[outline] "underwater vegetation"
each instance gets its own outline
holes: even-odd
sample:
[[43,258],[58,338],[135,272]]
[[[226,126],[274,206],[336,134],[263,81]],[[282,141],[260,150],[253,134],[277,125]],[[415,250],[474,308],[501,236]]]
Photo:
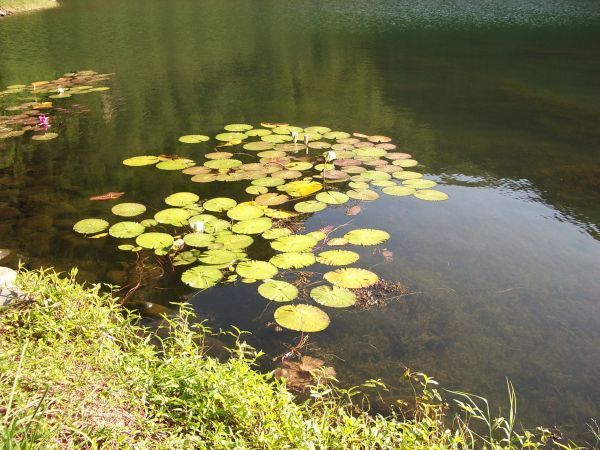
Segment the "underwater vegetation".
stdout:
[[[437,182],[423,178],[423,174],[414,170],[419,163],[410,154],[398,151],[391,137],[336,131],[324,126],[297,127],[288,124],[263,122],[258,129],[249,124],[229,124],[213,138],[217,141],[216,149],[205,153],[202,163],[175,155],[140,155],[124,159],[123,164],[139,170],[155,169],[180,172],[195,183],[230,182],[246,183],[247,200],[224,197],[204,198],[193,192],[176,192],[164,198],[165,208],[148,214],[149,208],[142,203],[132,202],[117,203],[109,210],[122,221],[100,217],[84,218],[73,225],[74,231],[92,239],[114,238],[119,250],[136,253],[139,261],[156,258],[160,271],[181,269],[181,282],[195,289],[205,290],[222,283],[258,283],[258,293],[269,301],[286,303],[275,310],[274,319],[278,326],[303,333],[319,332],[329,327],[330,319],[324,308],[348,308],[360,303],[361,308],[385,303],[377,295],[400,295],[402,290],[367,268],[354,267],[361,257],[352,247],[376,247],[390,240],[390,234],[384,230],[364,228],[340,231],[346,224],[331,225],[320,230],[300,234],[305,219],[327,208],[344,207],[347,215],[361,214],[361,202],[376,201],[380,196],[376,189],[389,196],[410,197],[433,202],[446,200],[449,196],[434,188]],[[311,271],[304,282],[291,282],[285,278],[294,270],[306,268],[318,263],[329,268],[317,282],[308,283],[316,273]],[[248,248],[260,241],[277,253],[266,261],[248,257]],[[192,145],[210,145],[211,137],[201,134],[180,136],[180,143]],[[120,198],[121,192],[110,192],[89,199],[106,201]],[[387,262],[394,256],[386,249],[377,249]],[[133,294],[139,283],[126,292],[125,298]],[[308,304],[310,298],[318,305]]]
[[[59,133],[47,131],[53,127],[51,117],[53,113],[64,113],[70,110],[56,107],[53,100],[69,98],[78,95],[109,90],[109,86],[93,86],[96,84],[109,79],[112,74],[99,74],[90,70],[85,70],[66,74],[52,81],[37,81],[27,85],[23,84],[10,85],[4,90],[0,92],[0,107],[3,107],[5,115],[0,115],[0,140],[22,136],[27,132],[33,132],[31,139],[38,141],[47,141],[57,137]],[[85,112],[86,108],[75,104],[73,111],[78,112]]]

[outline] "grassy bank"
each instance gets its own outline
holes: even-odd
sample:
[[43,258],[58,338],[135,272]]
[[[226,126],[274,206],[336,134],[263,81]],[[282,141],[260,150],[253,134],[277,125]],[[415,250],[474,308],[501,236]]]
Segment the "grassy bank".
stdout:
[[57,0],[0,0],[0,11],[3,11],[9,14],[13,14],[17,13],[50,8],[59,6]]
[[447,410],[433,382],[423,375],[411,376],[418,388],[406,415],[393,413],[386,417],[369,414],[358,408],[361,397],[357,390],[341,390],[327,386],[315,387],[309,400],[297,401],[281,383],[253,368],[259,354],[239,341],[227,361],[221,362],[206,355],[204,343],[208,330],[191,324],[189,310],[164,322],[170,332],[162,339],[154,338],[138,325],[135,317],[125,316],[110,296],[99,294],[97,287],[84,288],[73,281],[73,277],[60,277],[53,273],[26,272],[19,275],[18,284],[24,294],[22,302],[0,311],[0,448],[111,448],[360,449],[392,448],[423,449],[507,448],[539,447],[546,441],[557,447],[549,432],[519,433],[513,428],[514,418],[498,419],[494,427],[478,437],[469,424],[477,420],[486,429],[485,417],[464,397],[465,407],[471,411],[448,421]]

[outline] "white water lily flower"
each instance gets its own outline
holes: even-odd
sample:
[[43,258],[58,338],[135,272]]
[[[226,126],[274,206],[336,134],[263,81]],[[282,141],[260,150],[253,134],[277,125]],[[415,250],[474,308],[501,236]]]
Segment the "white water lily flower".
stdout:
[[205,229],[205,222],[203,221],[193,221],[195,222],[190,222],[189,224],[193,231],[196,232],[203,233]]
[[326,152],[326,156],[325,157],[327,161],[334,161],[337,157],[336,152],[331,150]]
[[173,244],[172,247],[173,250],[180,250],[184,245],[184,240],[182,239],[176,239]]
[[296,144],[299,136],[298,132],[294,131],[293,132],[292,130],[291,135],[293,139],[294,144]]
[[65,91],[66,90],[62,87],[58,87],[57,91],[59,95],[63,95]]

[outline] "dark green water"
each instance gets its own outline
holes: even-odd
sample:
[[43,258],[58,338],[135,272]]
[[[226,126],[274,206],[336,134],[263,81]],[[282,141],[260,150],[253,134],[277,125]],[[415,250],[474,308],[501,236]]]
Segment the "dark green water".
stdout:
[[[322,124],[338,129],[390,135],[421,162],[423,171],[441,183],[451,200],[438,204],[386,197],[367,205],[352,225],[387,229],[393,236],[386,246],[394,252],[394,263],[381,265],[381,257],[363,251],[362,262],[384,277],[405,283],[415,294],[377,310],[332,312],[331,328],[311,338],[312,350],[335,365],[343,381],[353,383],[379,376],[394,387],[405,366],[431,374],[447,387],[479,393],[498,403],[506,399],[505,378],[509,378],[517,388],[521,420],[527,425],[558,425],[578,435],[590,418],[599,416],[600,318],[600,3],[596,2],[508,2],[499,6],[483,2],[457,2],[452,7],[425,2],[406,4],[397,2],[179,1],[175,4],[153,0],[123,1],[68,1],[59,9],[0,20],[0,86],[53,78],[70,70],[89,69],[114,73],[110,91],[65,100],[66,107],[77,102],[91,107],[89,114],[73,115],[61,125],[59,139],[39,144],[26,139],[0,142],[0,246],[14,249],[31,266],[79,267],[85,280],[118,282],[132,260],[107,241],[89,241],[71,233],[71,225],[81,217],[106,214],[110,205],[88,202],[87,197],[109,191],[126,191],[124,199],[159,206],[164,195],[189,189],[205,197],[220,195],[239,196],[245,184],[196,185],[180,174],[126,168],[120,164],[125,157],[146,153],[176,153],[193,158],[208,150],[177,143],[178,135],[193,133],[215,134],[224,124],[235,122],[285,121],[303,126]],[[177,283],[164,280],[139,292],[138,299],[162,303],[188,296],[198,313],[216,327],[232,324],[253,332],[253,342],[275,355],[297,336],[265,328],[274,310],[255,294],[255,284],[216,288],[198,297]],[[310,217],[306,231],[348,220],[340,208]]]

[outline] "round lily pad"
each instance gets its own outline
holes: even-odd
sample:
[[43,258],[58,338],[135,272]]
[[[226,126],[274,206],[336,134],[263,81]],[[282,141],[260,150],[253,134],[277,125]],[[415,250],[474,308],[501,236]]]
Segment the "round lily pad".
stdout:
[[237,259],[237,254],[229,250],[221,249],[210,249],[198,256],[198,260],[203,263],[211,265],[228,265],[232,263]]
[[307,201],[300,202],[293,206],[295,210],[302,213],[311,213],[320,211],[326,208],[327,206],[326,204],[317,200],[309,200]]
[[155,226],[159,223],[155,220],[153,219],[146,219],[139,222],[146,228]]
[[93,234],[98,233],[105,230],[109,225],[108,221],[101,219],[89,218],[78,221],[74,224],[73,229],[76,232],[82,234]]
[[405,196],[414,194],[416,190],[414,188],[406,186],[392,186],[388,187],[384,187],[383,192],[389,195],[398,196]]
[[328,191],[326,192],[319,192],[315,198],[319,201],[327,204],[334,205],[339,205],[345,203],[349,200],[349,197],[345,194],[341,192],[333,191]]
[[378,245],[388,240],[391,236],[386,231],[373,229],[357,229],[349,232],[344,235],[344,238],[350,243],[355,245],[366,246]]
[[272,227],[272,220],[267,217],[260,217],[252,219],[243,220],[233,225],[232,230],[234,233],[245,234],[260,234],[264,232]]
[[264,194],[268,192],[268,188],[263,186],[258,186],[250,185],[252,186],[248,186],[245,190],[246,192],[252,195],[260,195]]
[[261,140],[270,143],[279,143],[288,142],[292,140],[292,137],[289,135],[276,134],[273,134],[269,135],[261,136]]
[[233,154],[229,152],[210,152],[212,153],[207,153],[203,156],[208,159],[227,159],[232,158]]
[[388,188],[397,186],[395,182],[391,180],[375,180],[377,181],[373,181],[370,183],[374,186],[385,188]]
[[197,261],[197,257],[194,252],[190,251],[183,251],[185,252],[178,253],[172,260],[172,265],[175,266],[179,266],[188,265],[193,263]]
[[301,171],[308,170],[312,168],[313,164],[309,162],[300,161],[298,162],[292,162],[285,165],[286,169],[290,170]]
[[274,193],[266,193],[256,197],[255,202],[260,205],[271,206],[280,205],[289,201],[289,197],[287,195]]
[[232,250],[237,250],[249,247],[254,241],[252,237],[247,235],[230,234],[228,235],[222,235],[217,237],[215,241],[218,243],[222,244],[225,249]]
[[285,305],[278,308],[274,314],[275,321],[282,327],[293,330],[303,332],[318,332],[324,330],[329,326],[330,320],[327,314],[319,308],[310,305],[302,304],[296,305]]
[[448,195],[440,191],[435,190],[431,189],[424,189],[418,190],[414,193],[414,196],[422,200],[433,201],[442,201],[448,199]]
[[57,133],[50,132],[46,132],[43,134],[36,134],[31,137],[32,140],[39,141],[46,141],[54,139],[58,137]]
[[267,217],[278,219],[285,219],[298,216],[299,214],[300,213],[294,212],[281,210],[269,208],[265,208],[264,212]]
[[330,250],[319,253],[317,257],[317,261],[322,264],[333,266],[340,266],[352,264],[359,260],[359,254],[355,252],[347,250]]
[[437,184],[434,180],[422,179],[413,179],[405,180],[401,183],[405,186],[407,186],[416,189],[429,189],[436,186]]
[[137,222],[129,221],[125,221],[114,224],[108,229],[108,234],[116,238],[132,238],[136,237],[141,234],[145,231],[145,227],[141,224]]
[[193,204],[198,201],[200,197],[196,194],[189,192],[179,192],[168,196],[165,199],[165,203],[171,206],[181,207],[186,206]]
[[264,215],[263,211],[260,207],[245,203],[241,203],[227,211],[227,216],[233,219],[238,221],[258,218]]
[[368,138],[370,142],[377,143],[386,143],[391,141],[392,140],[390,137],[378,135],[373,135]]
[[251,182],[252,185],[266,187],[273,187],[277,186],[282,185],[286,182],[282,179],[268,177],[264,177],[262,178],[256,179]]
[[391,179],[391,175],[389,173],[376,171],[374,170],[368,170],[366,171],[361,173],[361,177],[365,179],[373,181],[378,180],[387,180]]
[[197,266],[187,270],[182,274],[181,279],[184,283],[194,288],[201,289],[209,288],[217,284],[222,279],[223,275],[219,269],[207,266]]
[[351,135],[349,133],[338,131],[331,131],[324,134],[322,136],[328,139],[342,139],[349,138]]
[[154,219],[158,222],[164,224],[169,224],[175,226],[183,226],[188,224],[188,220],[192,214],[189,210],[184,209],[180,208],[170,208],[159,211],[155,214]]
[[206,167],[213,169],[231,169],[242,165],[242,161],[235,159],[219,159],[215,160],[211,160],[207,161],[203,164]]
[[185,135],[178,138],[179,142],[190,144],[193,144],[205,142],[211,139],[207,136],[203,135]]
[[385,150],[373,147],[365,147],[361,148],[357,148],[354,152],[356,156],[365,157],[381,157],[386,155],[387,151]]
[[324,278],[331,283],[337,286],[353,289],[368,287],[376,283],[379,279],[377,275],[369,270],[358,268],[344,268],[325,273]]
[[223,212],[228,210],[236,206],[237,202],[233,199],[225,197],[217,197],[206,201],[203,203],[203,207],[208,211],[217,212]]
[[285,252],[307,252],[312,250],[312,249],[318,242],[315,238],[305,235],[291,235],[278,238],[271,243],[271,247],[278,251]]
[[144,233],[136,237],[136,242],[138,246],[149,249],[161,249],[170,247],[173,245],[174,241],[173,237],[169,234],[157,232],[150,232],[148,233]]
[[370,201],[375,200],[379,198],[379,194],[373,190],[367,189],[361,189],[359,190],[350,190],[345,193],[350,197],[357,200]]
[[314,181],[308,180],[296,180],[298,181],[293,181],[279,187],[278,186],[278,190],[285,191],[289,195],[293,197],[303,197],[308,196],[319,191],[323,189],[322,183]]
[[324,232],[319,230],[315,231],[314,231],[307,233],[307,236],[311,236],[312,237],[318,241],[320,241],[326,238],[327,236],[328,235]]
[[266,129],[262,129],[258,128],[260,129],[253,129],[244,131],[246,135],[253,137],[259,137],[267,135],[272,134],[272,131]]
[[247,138],[248,137],[246,134],[238,132],[230,132],[226,133],[221,133],[215,136],[216,139],[220,141],[230,142],[235,141],[241,141]]
[[413,167],[419,164],[418,163],[417,161],[412,159],[399,159],[394,161],[393,160],[392,164],[400,167],[406,168],[409,167]]
[[146,207],[142,204],[136,203],[122,203],[115,205],[111,208],[111,212],[117,216],[128,217],[133,217],[142,214],[146,211]]
[[216,175],[211,173],[199,173],[201,174],[194,175],[191,179],[192,182],[206,183],[211,182],[216,180]]
[[403,180],[414,179],[418,179],[423,177],[424,176],[420,173],[411,171],[400,171],[392,174],[393,177],[399,179]]
[[310,297],[314,299],[318,303],[324,306],[342,308],[351,306],[355,304],[357,299],[353,292],[345,288],[337,286],[331,286],[323,285],[315,288],[310,291]]
[[248,124],[229,124],[224,127],[225,130],[232,132],[244,132],[253,128],[253,126]]
[[236,272],[243,278],[248,278],[257,280],[260,279],[271,279],[278,273],[278,269],[270,263],[265,261],[251,260],[247,260],[239,263],[236,268]]
[[139,166],[152,165],[157,163],[161,160],[157,156],[147,155],[137,156],[126,159],[123,162],[124,165],[131,166]]
[[257,141],[255,142],[246,143],[243,147],[245,150],[256,151],[265,151],[273,148],[275,144],[271,142]]
[[285,281],[273,280],[269,280],[264,282],[257,288],[260,295],[269,300],[277,302],[288,302],[294,300],[298,295],[298,289],[293,285]]
[[309,133],[313,133],[324,134],[330,132],[331,130],[330,128],[323,126],[311,126],[304,128],[304,131]]
[[343,238],[332,238],[327,241],[327,245],[330,246],[343,246],[348,244],[348,243],[347,239]]
[[272,228],[262,233],[263,234],[261,236],[265,239],[269,240],[273,240],[281,237],[288,236],[292,233],[290,229],[288,228]]
[[160,162],[156,164],[156,168],[163,170],[173,171],[178,170],[182,170],[195,165],[195,163],[193,160],[182,158],[172,159]]
[[315,263],[316,260],[314,255],[312,253],[304,252],[289,252],[275,255],[270,259],[270,263],[279,268],[284,269],[297,269],[307,267]]
[[209,234],[198,232],[193,232],[195,233],[190,233],[183,236],[183,241],[184,239],[185,244],[191,247],[197,247],[199,248],[204,247],[208,247],[214,241],[214,237]]

